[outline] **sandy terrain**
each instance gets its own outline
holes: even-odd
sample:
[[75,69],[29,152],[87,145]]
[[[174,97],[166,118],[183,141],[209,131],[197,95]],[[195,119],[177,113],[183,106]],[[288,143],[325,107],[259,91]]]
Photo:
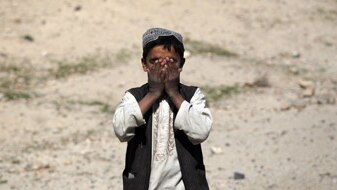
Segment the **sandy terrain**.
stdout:
[[201,86],[207,95],[214,118],[214,126],[208,140],[202,145],[209,183],[212,190],[230,189],[235,190],[337,190],[337,2],[333,0],[273,0],[239,0],[181,1],[173,0],[163,1],[79,0],[75,1],[65,0],[52,1],[30,0],[25,1],[11,0],[1,0],[0,6],[0,189],[22,189],[26,190],[53,189],[121,189],[121,173],[123,169],[126,144],[120,143],[114,134],[111,123],[113,111],[126,89],[142,84],[147,79],[140,65],[142,33],[150,27],[159,26],[179,31],[185,37],[188,55],[181,80],[186,84]]

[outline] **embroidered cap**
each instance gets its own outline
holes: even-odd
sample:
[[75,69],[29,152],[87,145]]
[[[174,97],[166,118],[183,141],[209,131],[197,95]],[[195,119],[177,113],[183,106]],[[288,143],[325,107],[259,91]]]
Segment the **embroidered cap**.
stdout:
[[149,28],[143,35],[143,48],[149,43],[156,40],[160,37],[165,36],[172,36],[176,38],[179,42],[183,43],[183,39],[182,35],[178,33],[167,29],[161,28]]

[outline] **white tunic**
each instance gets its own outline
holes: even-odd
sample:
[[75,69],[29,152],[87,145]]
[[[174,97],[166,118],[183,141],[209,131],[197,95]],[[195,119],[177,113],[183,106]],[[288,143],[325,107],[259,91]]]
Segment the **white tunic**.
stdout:
[[[183,130],[193,144],[198,144],[204,141],[208,137],[212,124],[212,117],[210,111],[206,106],[205,101],[205,97],[198,87],[190,102],[183,101],[174,121],[173,113],[166,99],[161,99],[159,102],[159,106],[152,115],[152,152],[151,169],[149,189],[152,190],[184,190],[185,188],[182,179],[175,143],[174,134],[174,130]],[[134,96],[130,93],[126,92],[121,102],[117,107],[113,120],[113,125],[116,135],[122,142],[130,140],[135,134],[135,128],[146,123],[144,119],[138,104]]]

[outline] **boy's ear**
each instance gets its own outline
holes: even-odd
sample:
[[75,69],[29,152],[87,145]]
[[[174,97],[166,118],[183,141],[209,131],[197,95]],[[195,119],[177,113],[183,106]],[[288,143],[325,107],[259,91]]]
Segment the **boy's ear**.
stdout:
[[141,61],[142,67],[144,71],[144,72],[148,72],[148,70],[145,59],[143,58],[141,58]]

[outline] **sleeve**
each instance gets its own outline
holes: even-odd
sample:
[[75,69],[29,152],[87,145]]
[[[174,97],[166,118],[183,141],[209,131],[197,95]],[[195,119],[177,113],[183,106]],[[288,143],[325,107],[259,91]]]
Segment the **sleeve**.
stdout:
[[146,123],[144,119],[140,109],[137,101],[133,95],[129,92],[126,92],[121,102],[117,107],[114,114],[112,122],[113,127],[116,135],[122,143],[123,142],[128,141],[134,137],[135,133],[135,128],[142,125]]
[[181,130],[187,135],[190,141],[194,144],[198,144],[206,140],[209,135],[212,125],[213,121],[212,116],[210,110],[206,106],[206,101],[204,95],[199,88],[198,88],[193,96],[189,102],[185,101],[181,104],[180,110],[179,108],[174,124],[176,129]]

